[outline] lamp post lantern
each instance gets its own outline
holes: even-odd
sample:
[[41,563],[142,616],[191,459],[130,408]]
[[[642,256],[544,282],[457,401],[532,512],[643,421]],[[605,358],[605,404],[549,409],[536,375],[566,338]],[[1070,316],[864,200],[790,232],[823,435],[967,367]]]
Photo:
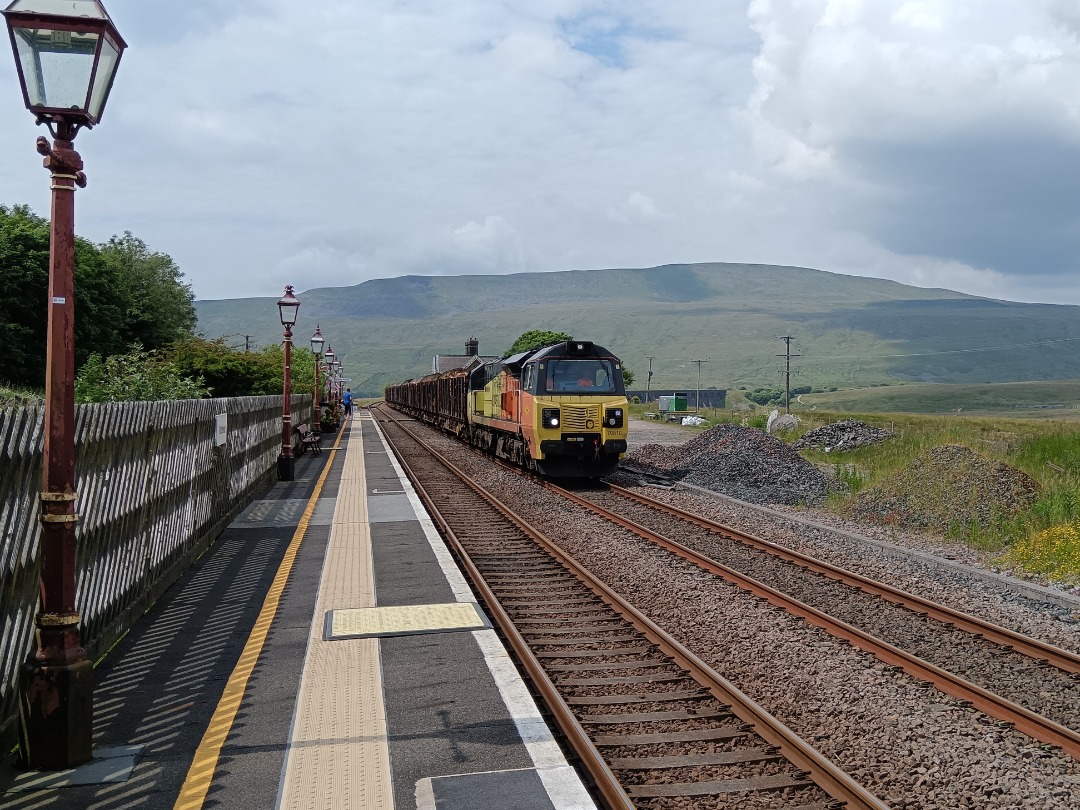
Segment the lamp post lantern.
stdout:
[[25,105],[50,132],[53,142],[39,136],[36,145],[52,178],[44,439],[42,485],[40,496],[41,548],[40,603],[36,619],[36,648],[20,673],[20,753],[23,766],[40,770],[66,769],[92,759],[93,681],[92,666],[82,646],[76,605],[77,573],[76,560],[74,364],[74,189],[86,185],[81,157],[72,146],[78,130],[99,124],[125,44],[99,0],[15,0],[3,12],[12,46]]
[[283,296],[277,303],[281,323],[284,328],[283,408],[281,437],[282,445],[278,460],[278,478],[282,481],[294,481],[294,468],[295,460],[293,454],[291,400],[291,360],[292,328],[295,323],[300,301],[295,297],[292,285],[286,285]]
[[310,344],[314,359],[314,394],[313,407],[312,430],[317,433],[321,433],[321,419],[319,397],[320,397],[319,370],[322,348],[325,342],[318,323],[316,329],[310,340]]

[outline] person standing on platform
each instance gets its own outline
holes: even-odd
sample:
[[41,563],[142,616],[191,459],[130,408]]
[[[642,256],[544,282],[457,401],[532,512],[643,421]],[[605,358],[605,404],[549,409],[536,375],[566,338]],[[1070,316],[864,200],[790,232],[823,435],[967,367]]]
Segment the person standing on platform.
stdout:
[[346,416],[351,415],[353,395],[351,393],[351,388],[347,388],[343,396],[343,403]]

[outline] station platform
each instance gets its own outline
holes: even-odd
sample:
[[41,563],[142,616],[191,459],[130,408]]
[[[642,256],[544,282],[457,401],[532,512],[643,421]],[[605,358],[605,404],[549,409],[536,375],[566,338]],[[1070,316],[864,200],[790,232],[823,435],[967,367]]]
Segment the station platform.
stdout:
[[250,506],[95,668],[94,761],[62,773],[18,772],[10,755],[0,767],[0,807],[111,810],[118,808],[280,808],[468,810],[479,807],[524,810],[584,810],[596,807],[574,769],[570,767],[506,652],[370,416],[361,409],[336,437],[324,436],[322,454],[297,458],[295,481],[275,484]]

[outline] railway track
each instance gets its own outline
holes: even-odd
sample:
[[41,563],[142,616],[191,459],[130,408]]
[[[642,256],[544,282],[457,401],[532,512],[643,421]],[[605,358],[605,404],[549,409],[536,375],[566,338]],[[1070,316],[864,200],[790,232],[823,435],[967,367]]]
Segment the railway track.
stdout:
[[735,792],[746,805],[811,809],[838,808],[882,808],[886,806],[588,572],[550,541],[473,483],[447,459],[426,446],[393,415],[377,408],[374,412],[408,474],[507,639],[608,807],[659,807],[686,801],[722,803]]
[[919,679],[1046,744],[1057,746],[1077,760],[1080,755],[1080,656],[765,541],[638,494],[613,486],[597,492],[577,493],[547,484],[565,497],[747,591],[813,624]]

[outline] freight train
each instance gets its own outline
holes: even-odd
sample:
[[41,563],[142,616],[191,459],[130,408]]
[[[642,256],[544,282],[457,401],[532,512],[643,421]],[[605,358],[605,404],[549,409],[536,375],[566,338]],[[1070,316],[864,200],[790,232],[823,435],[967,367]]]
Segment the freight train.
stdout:
[[628,407],[620,360],[605,348],[588,341],[572,340],[487,362],[476,359],[467,367],[387,386],[384,400],[392,407],[431,424],[516,465],[550,478],[598,478],[613,472],[627,448]]

